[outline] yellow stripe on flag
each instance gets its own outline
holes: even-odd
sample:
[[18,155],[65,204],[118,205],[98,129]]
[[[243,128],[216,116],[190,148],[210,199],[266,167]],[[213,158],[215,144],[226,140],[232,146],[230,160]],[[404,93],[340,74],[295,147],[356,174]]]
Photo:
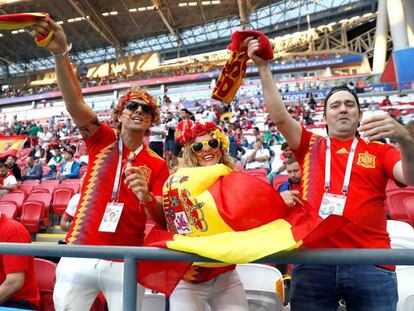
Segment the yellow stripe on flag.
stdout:
[[209,236],[197,237],[191,237],[180,235],[174,235],[174,240],[166,242],[169,249],[193,253],[206,257],[230,264],[238,264],[251,262],[263,257],[276,253],[283,250],[289,250],[299,247],[303,241],[295,241],[291,229],[291,225],[286,221],[282,219],[278,219],[260,227],[240,232],[227,232]]

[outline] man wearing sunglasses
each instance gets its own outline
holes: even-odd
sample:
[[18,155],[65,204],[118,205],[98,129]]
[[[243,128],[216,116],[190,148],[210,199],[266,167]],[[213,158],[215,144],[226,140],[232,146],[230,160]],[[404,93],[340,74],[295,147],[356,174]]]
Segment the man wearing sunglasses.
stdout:
[[[81,90],[71,66],[68,54],[70,49],[63,28],[48,17],[35,25],[31,33],[33,37],[46,34],[52,29],[54,33],[50,43],[46,48],[54,55],[58,84],[68,111],[84,139],[89,153],[89,162],[81,192],[81,197],[66,239],[67,244],[80,245],[139,246],[143,244],[144,232],[147,216],[157,221],[163,219],[161,200],[162,187],[169,174],[165,161],[143,144],[144,138],[150,127],[159,121],[159,111],[153,98],[141,88],[134,88],[125,94],[113,110],[113,120],[118,126],[117,130],[100,123],[95,113],[84,101]],[[110,310],[123,310],[122,294],[123,290],[123,262],[78,258],[62,258],[57,269],[57,279],[54,291],[55,310],[88,310],[101,290],[104,295]],[[138,283],[137,296],[137,308],[140,309],[145,289]],[[108,215],[114,215],[114,221],[108,221]]]
[[[308,245],[309,248],[390,248],[390,239],[386,228],[387,222],[384,204],[386,186],[389,179],[408,185],[414,185],[414,143],[407,130],[388,115],[375,115],[362,120],[362,112],[357,95],[346,86],[335,87],[326,96],[324,102],[324,119],[327,131],[327,137],[317,135],[307,130],[289,114],[274,82],[268,62],[255,54],[259,49],[259,41],[251,38],[248,44],[248,54],[258,67],[266,106],[273,121],[293,151],[302,168],[301,185],[303,199],[308,201],[313,211],[324,219],[330,215],[344,216],[351,221],[334,233]],[[339,299],[344,299],[348,310],[379,311],[394,311],[398,302],[397,282],[394,266],[384,265],[333,265],[301,264],[293,267],[291,289],[291,310],[324,311],[337,310]],[[400,152],[392,146],[377,141],[384,138],[388,138],[399,143]]]

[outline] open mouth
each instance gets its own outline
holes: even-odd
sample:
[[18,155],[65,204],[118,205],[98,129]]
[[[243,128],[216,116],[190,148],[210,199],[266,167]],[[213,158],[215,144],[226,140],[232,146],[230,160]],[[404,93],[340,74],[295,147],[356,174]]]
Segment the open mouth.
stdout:
[[210,161],[214,159],[214,155],[205,155],[203,158],[204,161]]
[[135,123],[137,124],[142,122],[143,120],[143,118],[138,116],[134,116],[136,117],[132,117],[131,120]]

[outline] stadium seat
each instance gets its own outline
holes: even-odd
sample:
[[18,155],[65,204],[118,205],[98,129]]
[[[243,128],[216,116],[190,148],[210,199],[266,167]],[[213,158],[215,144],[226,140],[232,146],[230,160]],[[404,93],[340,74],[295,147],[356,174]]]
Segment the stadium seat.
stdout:
[[36,186],[32,189],[31,194],[36,193],[48,193],[53,194],[54,191],[56,187],[56,185],[51,183],[47,183],[45,184],[43,183]]
[[164,311],[166,302],[165,299],[166,299],[164,294],[160,293],[155,293],[150,290],[146,289],[141,310],[142,311]]
[[63,215],[64,212],[70,200],[74,193],[72,189],[64,188],[60,188],[56,189],[53,196],[52,209],[54,214],[59,216]]
[[40,184],[40,180],[36,179],[34,180],[25,180],[21,183],[27,185],[34,185],[32,186],[38,185]]
[[0,202],[0,213],[3,214],[10,219],[15,219],[17,211],[17,207],[15,203],[11,202]]
[[50,184],[52,184],[56,186],[60,183],[60,181],[56,179],[51,179],[49,180],[42,180],[41,185]]
[[22,212],[22,209],[23,203],[25,199],[25,194],[23,193],[8,193],[10,194],[5,194],[4,196],[0,198],[0,203],[5,202],[11,202],[15,204],[17,208],[16,217],[19,218]]
[[80,186],[79,180],[77,178],[77,182],[67,182],[63,183],[63,182],[56,187],[56,191],[58,189],[70,189],[72,190],[74,194],[79,192]]
[[40,202],[43,206],[43,212],[41,217],[43,225],[47,227],[50,225],[49,217],[49,213],[52,200],[52,194],[48,193],[31,193],[27,198],[25,202]]
[[31,201],[29,202],[25,202],[23,205],[20,221],[26,228],[30,233],[38,233],[40,230],[40,224],[42,217],[44,213],[44,204],[40,202]]
[[279,270],[271,266],[260,264],[239,264],[236,268],[241,280],[246,293],[249,306],[249,310],[283,310],[284,296],[284,286],[283,277]]
[[403,204],[404,209],[407,211],[408,216],[411,221],[411,225],[414,226],[414,196],[412,196],[404,199]]
[[33,190],[34,186],[34,185],[29,184],[25,184],[21,183],[23,184],[18,184],[18,185],[17,189],[16,189],[11,192],[19,192],[23,193],[27,196]]
[[414,191],[413,187],[405,187],[407,188],[402,188],[391,190],[386,192],[387,196],[385,203],[386,204],[386,208],[389,214],[391,219],[403,221],[411,224],[411,220],[407,210],[404,207],[404,200],[414,196]]
[[277,175],[273,178],[272,183],[272,185],[274,189],[278,190],[279,187],[288,180],[288,175]]
[[254,176],[268,183],[269,183],[268,179],[267,178],[267,173],[266,169],[249,169],[244,171],[242,171],[252,176]]
[[40,294],[40,310],[45,311],[54,311],[53,297],[53,293],[55,281],[55,276],[56,264],[50,261],[43,259],[35,258],[34,264],[36,275],[37,283],[39,288]]

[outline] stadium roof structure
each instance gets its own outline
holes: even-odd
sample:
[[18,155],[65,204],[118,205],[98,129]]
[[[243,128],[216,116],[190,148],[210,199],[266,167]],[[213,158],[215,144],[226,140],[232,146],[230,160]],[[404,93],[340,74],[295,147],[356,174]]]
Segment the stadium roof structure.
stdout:
[[[170,51],[170,55],[187,55],[208,43],[213,50],[214,43],[221,42],[220,49],[224,48],[232,33],[243,28],[260,29],[267,33],[273,33],[278,29],[277,25],[294,21],[298,31],[301,24],[307,25],[307,16],[340,7],[342,14],[347,14],[347,9],[354,9],[361,3],[367,3],[373,7],[377,0],[0,0],[0,14],[7,14],[27,12],[47,12],[63,26],[73,46],[71,54],[74,61],[82,61],[86,64],[108,61],[130,54],[139,54],[154,51]],[[46,50],[35,46],[30,36],[24,30],[0,32],[0,78],[53,68],[53,59]]]

